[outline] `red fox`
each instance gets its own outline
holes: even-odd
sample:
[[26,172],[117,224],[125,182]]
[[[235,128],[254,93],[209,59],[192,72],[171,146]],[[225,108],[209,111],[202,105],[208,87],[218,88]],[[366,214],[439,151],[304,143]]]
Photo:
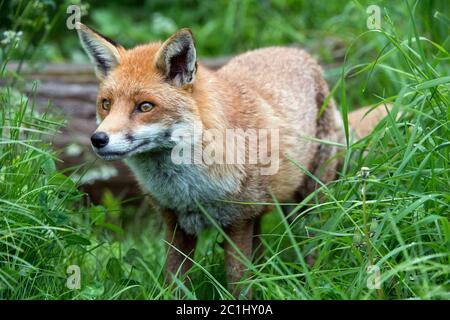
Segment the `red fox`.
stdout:
[[[242,255],[251,260],[253,250],[260,246],[260,217],[271,210],[271,206],[255,204],[273,202],[274,198],[281,202],[298,201],[313,191],[315,185],[291,159],[300,164],[326,183],[335,178],[338,162],[335,156],[339,149],[334,144],[318,144],[317,139],[343,143],[344,138],[341,118],[332,99],[319,117],[319,111],[329,93],[321,68],[305,51],[296,48],[272,47],[255,50],[237,56],[215,73],[198,64],[193,34],[189,29],[181,29],[165,41],[141,45],[128,50],[104,36],[80,23],[77,28],[81,44],[95,65],[96,74],[100,81],[97,102],[98,127],[91,138],[93,149],[99,157],[108,160],[123,159],[131,169],[144,192],[149,194],[154,205],[161,212],[166,228],[166,240],[170,245],[165,269],[168,275],[186,272],[191,266],[198,233],[205,228],[216,225],[222,228],[231,242],[224,241],[225,267],[230,289],[237,298],[243,289],[237,285],[246,270]],[[209,133],[209,138],[191,135],[194,125]],[[228,132],[238,132],[231,140],[245,141],[238,147],[229,145]],[[209,160],[205,160],[205,149],[211,150]],[[199,161],[185,161],[191,157]],[[179,154],[173,153],[180,145]],[[195,149],[200,145],[200,155]]]

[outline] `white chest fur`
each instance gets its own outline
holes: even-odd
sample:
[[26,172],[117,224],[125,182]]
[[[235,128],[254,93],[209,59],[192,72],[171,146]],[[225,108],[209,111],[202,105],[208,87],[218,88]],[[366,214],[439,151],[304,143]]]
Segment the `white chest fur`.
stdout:
[[153,196],[163,208],[171,209],[177,214],[180,225],[186,232],[194,234],[211,224],[205,214],[201,212],[198,204],[202,205],[209,215],[220,225],[225,226],[232,222],[238,213],[238,209],[233,205],[226,205],[222,200],[227,200],[238,189],[240,181],[237,177],[232,175],[218,179],[213,176],[205,164],[173,164],[169,154],[162,153],[160,154],[141,154],[125,160],[126,164],[130,167],[142,188]]

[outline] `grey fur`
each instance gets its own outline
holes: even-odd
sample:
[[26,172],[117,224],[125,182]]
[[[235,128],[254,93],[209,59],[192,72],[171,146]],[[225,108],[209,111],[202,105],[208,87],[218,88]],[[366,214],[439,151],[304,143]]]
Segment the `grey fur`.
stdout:
[[177,165],[172,162],[169,150],[162,150],[150,155],[145,152],[124,160],[134,173],[140,185],[156,199],[162,207],[174,210],[178,217],[178,221],[182,229],[189,234],[196,234],[204,228],[211,226],[210,220],[201,211],[198,204],[202,205],[208,214],[222,227],[229,226],[242,212],[242,206],[235,204],[227,204],[220,200],[231,200],[233,192],[236,188],[235,182],[240,180],[234,179],[225,179],[214,181],[207,174],[208,167],[203,164],[183,164]]

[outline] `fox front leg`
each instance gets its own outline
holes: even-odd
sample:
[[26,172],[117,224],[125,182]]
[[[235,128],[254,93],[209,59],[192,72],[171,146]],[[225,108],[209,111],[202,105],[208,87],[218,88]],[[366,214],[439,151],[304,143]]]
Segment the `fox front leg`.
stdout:
[[252,250],[253,254],[253,261],[255,264],[259,262],[262,258],[264,254],[264,246],[262,242],[262,227],[261,225],[262,221],[262,216],[258,216],[254,221],[253,232],[253,241],[252,246],[253,246]]
[[224,249],[225,259],[225,266],[229,288],[233,295],[237,298],[244,296],[250,299],[252,294],[251,289],[246,292],[243,289],[237,282],[245,276],[246,272],[246,266],[245,261],[250,263],[252,255],[254,224],[254,219],[244,220],[236,222],[227,228],[225,231],[232,243],[225,241]]
[[174,275],[183,276],[191,267],[197,240],[195,236],[187,234],[181,229],[177,223],[177,217],[172,211],[165,211],[162,215],[166,228],[166,236],[165,238],[168,244],[168,249],[167,258],[165,266],[165,271],[167,279],[172,279]]

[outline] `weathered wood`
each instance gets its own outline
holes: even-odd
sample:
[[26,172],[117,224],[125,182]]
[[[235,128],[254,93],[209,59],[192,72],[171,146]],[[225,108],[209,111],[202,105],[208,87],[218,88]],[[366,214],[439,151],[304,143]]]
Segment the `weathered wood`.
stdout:
[[[75,167],[86,162],[85,168],[90,168],[84,177],[92,177],[91,181],[84,181],[82,188],[89,193],[94,202],[98,202],[104,189],[109,189],[115,194],[122,197],[138,196],[139,190],[133,177],[127,167],[120,162],[105,162],[96,158],[92,151],[90,143],[90,136],[96,127],[95,106],[97,91],[97,80],[94,74],[92,64],[50,64],[31,67],[25,64],[21,68],[21,73],[26,81],[25,91],[35,97],[35,101],[38,106],[47,106],[50,102],[56,113],[62,114],[67,120],[67,125],[61,129],[61,133],[52,137],[52,143],[56,149],[61,151],[60,157],[62,161],[57,165],[61,169]],[[204,59],[200,63],[211,69],[217,69],[226,63],[231,58],[227,57]],[[19,64],[12,62],[6,67],[11,71],[16,71]],[[37,91],[33,93],[34,81],[38,82]],[[107,172],[105,177],[101,178],[101,172]]]

